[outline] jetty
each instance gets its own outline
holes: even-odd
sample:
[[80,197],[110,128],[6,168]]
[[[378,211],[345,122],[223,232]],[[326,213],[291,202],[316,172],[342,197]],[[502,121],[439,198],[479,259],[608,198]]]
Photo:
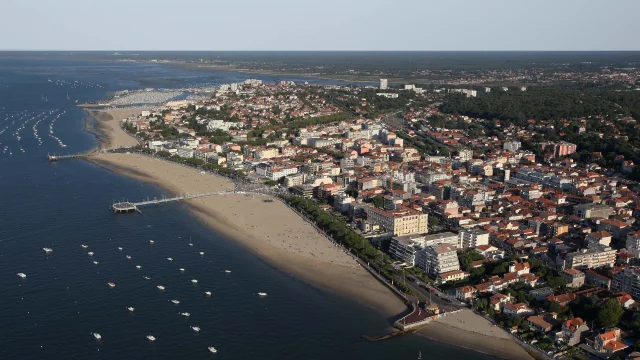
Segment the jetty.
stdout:
[[238,193],[244,193],[233,190],[223,191],[203,193],[193,194],[189,194],[168,198],[164,197],[160,198],[148,199],[146,201],[134,202],[125,201],[121,202],[114,203],[109,207],[115,213],[137,212],[141,212],[140,207],[151,205],[157,205],[165,203],[191,199],[208,196],[218,195],[222,195]]
[[82,158],[86,157],[90,155],[90,153],[78,153],[76,154],[59,155],[53,154],[47,154],[47,158],[49,162],[55,162],[55,161],[67,159]]

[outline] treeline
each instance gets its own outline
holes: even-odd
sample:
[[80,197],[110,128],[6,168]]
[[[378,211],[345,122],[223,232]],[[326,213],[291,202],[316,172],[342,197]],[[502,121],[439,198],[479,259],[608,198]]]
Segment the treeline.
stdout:
[[287,124],[286,126],[293,129],[304,128],[311,125],[316,125],[348,120],[352,117],[349,114],[343,112],[330,115],[315,117],[310,117],[310,118],[294,120]]
[[640,119],[640,96],[639,92],[603,90],[596,90],[583,92],[546,87],[534,87],[525,92],[515,91],[495,91],[475,97],[467,97],[461,94],[448,94],[439,108],[442,112],[486,119],[497,119],[505,121],[511,121],[521,126],[525,126],[528,119],[548,120],[561,119],[567,119],[600,115],[612,117],[616,114],[631,115]]

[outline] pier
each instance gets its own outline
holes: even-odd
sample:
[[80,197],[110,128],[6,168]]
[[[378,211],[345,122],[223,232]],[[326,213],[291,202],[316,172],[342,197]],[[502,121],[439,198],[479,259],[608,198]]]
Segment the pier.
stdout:
[[80,153],[76,154],[60,155],[51,154],[47,154],[47,158],[49,162],[54,162],[60,160],[67,159],[82,158],[90,155],[90,153]]
[[238,193],[245,193],[243,192],[238,192],[234,190],[227,191],[222,191],[205,193],[193,194],[188,194],[180,196],[168,198],[163,197],[159,199],[155,198],[154,199],[138,202],[133,202],[125,201],[112,204],[110,208],[114,213],[133,212],[141,212],[140,207],[151,205],[156,205],[165,203],[191,199],[208,196],[218,195],[222,195]]

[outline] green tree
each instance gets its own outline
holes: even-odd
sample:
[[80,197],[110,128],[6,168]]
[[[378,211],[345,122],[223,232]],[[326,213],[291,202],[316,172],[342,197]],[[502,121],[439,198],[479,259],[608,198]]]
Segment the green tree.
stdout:
[[373,205],[378,208],[383,208],[384,204],[384,198],[381,196],[377,196],[373,198]]
[[600,308],[598,312],[597,319],[598,323],[605,327],[611,327],[619,323],[621,318],[624,313],[624,310],[619,302],[614,298],[613,298],[606,301]]
[[439,220],[437,217],[433,216],[429,216],[428,221],[429,228],[434,228],[438,226],[439,224]]

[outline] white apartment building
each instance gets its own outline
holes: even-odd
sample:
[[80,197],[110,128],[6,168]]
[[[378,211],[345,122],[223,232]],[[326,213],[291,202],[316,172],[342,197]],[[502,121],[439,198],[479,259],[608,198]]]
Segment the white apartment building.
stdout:
[[476,248],[477,246],[488,245],[489,243],[489,233],[482,231],[478,229],[466,229],[462,228],[458,235],[458,242],[457,246],[459,249]]
[[265,173],[265,177],[269,179],[274,181],[287,176],[298,173],[298,168],[296,167],[270,167],[266,169]]
[[386,79],[382,79],[382,77],[379,81],[379,89],[382,90],[386,90],[388,87],[388,80]]
[[437,276],[443,273],[459,270],[460,268],[458,259],[455,247],[450,245],[440,244],[442,245],[430,246],[418,252],[417,256],[418,266],[420,269],[433,276]]
[[563,269],[577,268],[578,269],[586,269],[602,267],[611,267],[614,265],[616,258],[616,250],[612,249],[609,246],[601,249],[582,249],[576,252],[567,254],[564,263]]
[[617,292],[622,291],[626,292],[631,295],[635,299],[640,299],[640,267],[634,267],[627,267],[622,270],[614,275],[611,285],[612,291]]
[[514,153],[520,149],[521,147],[521,142],[519,141],[508,141],[503,144],[503,148],[506,152],[507,151]]
[[626,248],[631,255],[635,258],[640,258],[640,232],[631,232],[627,234],[626,243]]

